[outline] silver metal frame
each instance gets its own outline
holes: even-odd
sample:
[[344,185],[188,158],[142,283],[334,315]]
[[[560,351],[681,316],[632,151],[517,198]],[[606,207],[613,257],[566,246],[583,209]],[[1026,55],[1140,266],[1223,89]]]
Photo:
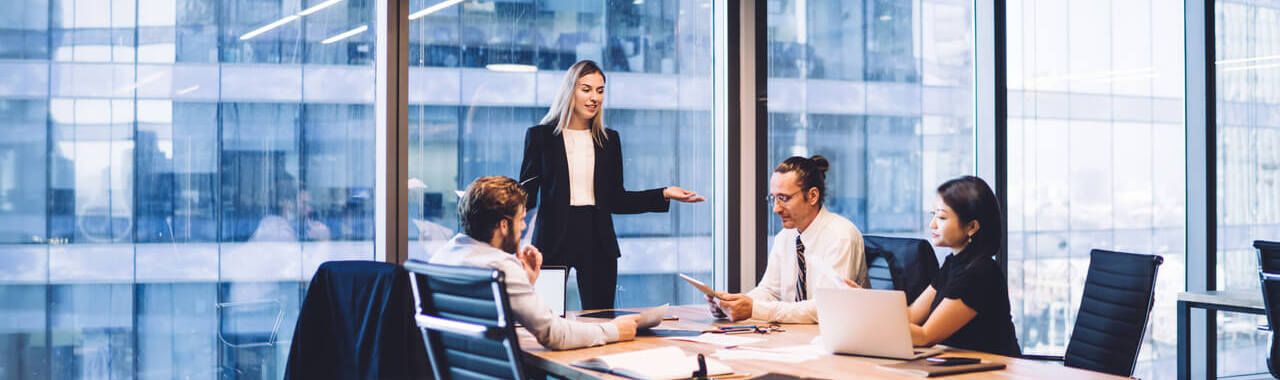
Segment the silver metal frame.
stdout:
[[[1186,173],[1186,262],[1185,289],[1189,291],[1210,291],[1216,289],[1216,124],[1214,29],[1214,0],[1186,0],[1184,10],[1185,89]],[[1180,379],[1189,377],[1202,378],[1209,374],[1216,374],[1216,311],[1192,309],[1190,314],[1191,330],[1187,336],[1179,336],[1180,344],[1189,344],[1193,348],[1188,358],[1183,350],[1178,350],[1179,362],[1178,375]],[[1198,369],[1195,363],[1202,363]]]

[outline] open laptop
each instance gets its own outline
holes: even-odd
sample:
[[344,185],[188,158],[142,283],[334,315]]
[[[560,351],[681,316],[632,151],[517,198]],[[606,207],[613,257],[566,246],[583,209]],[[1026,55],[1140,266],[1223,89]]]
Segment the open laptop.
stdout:
[[534,285],[534,292],[539,298],[559,316],[564,317],[566,309],[566,286],[569,269],[564,266],[542,266],[540,272],[538,280]]
[[940,347],[917,349],[912,346],[905,293],[897,290],[845,289],[837,288],[817,288],[815,298],[822,344],[825,349],[835,353],[912,360],[937,355],[945,351]]

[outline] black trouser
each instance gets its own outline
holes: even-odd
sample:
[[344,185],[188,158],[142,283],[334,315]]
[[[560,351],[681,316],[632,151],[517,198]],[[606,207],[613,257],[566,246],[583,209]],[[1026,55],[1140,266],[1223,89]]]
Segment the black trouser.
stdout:
[[565,240],[557,253],[559,264],[575,268],[582,308],[586,310],[614,308],[617,279],[617,258],[611,251],[602,248],[603,244],[598,237],[596,229],[601,218],[610,217],[601,210],[593,206],[571,206],[565,221],[569,237]]

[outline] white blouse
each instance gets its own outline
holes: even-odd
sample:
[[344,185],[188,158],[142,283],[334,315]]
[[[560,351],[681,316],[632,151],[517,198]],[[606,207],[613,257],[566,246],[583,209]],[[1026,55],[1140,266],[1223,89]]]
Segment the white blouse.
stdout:
[[594,144],[590,130],[576,130],[564,129],[563,134],[565,149],[569,172],[570,192],[570,206],[591,206],[596,204],[594,196]]

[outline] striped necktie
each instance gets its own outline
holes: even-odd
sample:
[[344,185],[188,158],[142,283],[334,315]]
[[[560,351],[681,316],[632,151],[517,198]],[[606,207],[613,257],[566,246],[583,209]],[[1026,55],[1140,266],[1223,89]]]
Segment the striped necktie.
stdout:
[[796,254],[799,273],[796,284],[797,290],[796,302],[807,300],[806,273],[805,248],[799,236],[796,237]]

